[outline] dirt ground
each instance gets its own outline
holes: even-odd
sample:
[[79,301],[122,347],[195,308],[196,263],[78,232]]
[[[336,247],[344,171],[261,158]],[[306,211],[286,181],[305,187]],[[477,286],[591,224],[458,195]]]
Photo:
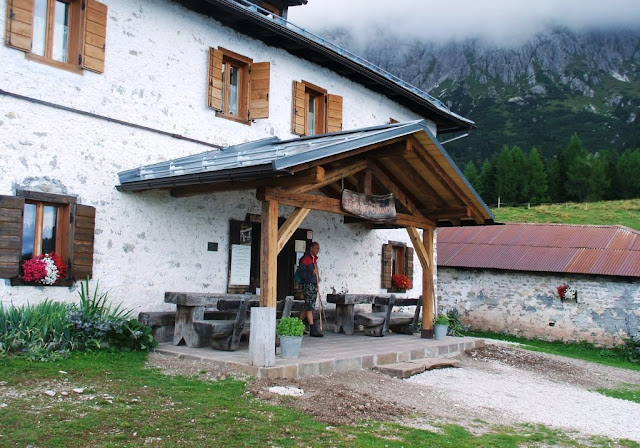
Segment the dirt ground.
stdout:
[[[600,435],[615,438],[625,438],[640,441],[640,404],[606,397],[593,391],[598,388],[615,388],[624,384],[640,385],[640,372],[604,366],[584,361],[524,350],[507,343],[490,343],[484,347],[472,350],[458,357],[462,362],[462,368],[427,372],[407,380],[394,379],[373,371],[358,371],[292,380],[250,380],[246,390],[262,400],[299,409],[328,424],[339,424],[368,419],[400,422],[407,425],[433,430],[434,426],[445,423],[457,423],[476,433],[481,433],[494,424],[542,423],[584,436]],[[216,380],[230,375],[246,380],[246,376],[216,370],[205,363],[172,358],[152,353],[148,363],[170,374],[179,374]],[[267,391],[272,386],[294,386],[305,391],[301,397],[280,396]]]

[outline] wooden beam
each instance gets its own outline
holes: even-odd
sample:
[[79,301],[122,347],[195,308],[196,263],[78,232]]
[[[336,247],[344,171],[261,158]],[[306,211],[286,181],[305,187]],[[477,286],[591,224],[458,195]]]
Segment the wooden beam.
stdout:
[[376,164],[374,164],[372,168],[377,181],[378,181],[393,194],[398,201],[404,205],[411,214],[418,217],[425,218],[418,208],[395,183],[389,177],[384,171],[383,169]]
[[295,193],[306,193],[313,190],[318,189],[336,182],[341,181],[341,179],[346,178],[366,169],[368,163],[364,160],[357,161],[340,168],[331,170],[324,173],[324,180],[317,183],[288,188],[288,191]]
[[373,178],[372,168],[374,163],[370,159],[367,162],[367,167],[364,173],[364,175],[359,181],[360,192],[366,194],[372,194],[372,176]]
[[[423,162],[440,180],[447,187],[463,202],[468,206],[471,207],[472,217],[480,224],[484,224],[485,219],[481,212],[476,208],[469,198],[455,182],[442,168],[429,152],[417,141],[413,143],[423,150],[415,151],[417,158]],[[411,137],[412,142],[415,137]]]
[[[370,152],[383,148],[381,154],[393,155],[406,150],[406,146],[405,141],[407,140],[407,136],[401,136],[389,140],[354,149],[350,151],[345,152],[328,157],[322,160],[323,165],[324,164],[330,163],[353,157],[359,154]],[[294,172],[306,169],[318,163],[317,161],[313,161],[288,168]]]
[[[272,200],[284,205],[321,211],[338,214],[353,216],[341,209],[341,200],[337,199],[306,194],[291,193],[291,192],[284,190],[265,187],[258,189],[257,198],[263,201]],[[397,213],[396,219],[392,224],[405,227],[407,226],[423,228],[426,227],[435,227],[434,221],[407,214]],[[377,221],[370,221],[374,223]]]
[[278,202],[274,200],[266,200],[262,201],[261,230],[260,271],[260,306],[276,307],[277,258],[278,216]]
[[419,259],[422,269],[429,269],[431,261],[430,263],[429,255],[425,249],[418,231],[415,227],[405,227],[408,233],[417,255]]
[[296,208],[283,224],[278,231],[277,240],[277,252],[280,253],[286,244],[308,214],[311,210],[307,208]]
[[427,257],[430,262],[428,268],[423,266],[422,275],[422,305],[423,313],[421,337],[430,339],[434,337],[433,333],[435,300],[433,279],[434,269],[434,249],[433,245],[434,241],[434,228],[423,228],[423,237],[422,246],[427,255]]
[[455,207],[449,208],[437,209],[432,212],[428,212],[422,213],[426,217],[435,220],[446,220],[450,219],[471,218],[472,216],[472,211],[470,206],[464,206],[462,207]]
[[304,185],[309,186],[324,182],[325,176],[324,167],[318,166],[292,175],[239,181],[227,181],[178,187],[171,188],[170,193],[171,197],[185,197],[204,194],[208,194],[225,191],[250,190],[261,186],[282,187],[288,187]]

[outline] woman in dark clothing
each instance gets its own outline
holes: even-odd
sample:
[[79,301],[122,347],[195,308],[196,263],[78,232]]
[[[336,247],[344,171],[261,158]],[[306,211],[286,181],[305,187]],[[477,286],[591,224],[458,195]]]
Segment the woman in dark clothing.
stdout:
[[310,330],[310,336],[315,337],[323,337],[323,335],[314,324],[313,312],[318,294],[318,275],[317,266],[318,254],[320,250],[320,246],[318,242],[313,242],[310,247],[309,251],[301,258],[298,270],[298,274],[302,281],[302,288],[305,304],[299,318],[303,321],[306,319],[309,324]]

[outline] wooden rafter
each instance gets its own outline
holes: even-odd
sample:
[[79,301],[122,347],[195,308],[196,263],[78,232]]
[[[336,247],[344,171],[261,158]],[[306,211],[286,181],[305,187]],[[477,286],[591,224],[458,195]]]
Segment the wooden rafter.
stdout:
[[[419,151],[414,151],[419,160],[428,167],[431,172],[462,201],[466,205],[471,208],[473,218],[478,222],[483,222],[484,219],[473,203],[468,198],[468,197],[454,181],[447,174],[433,158],[426,149]],[[411,143],[419,147],[422,147],[421,143],[411,136]]]
[[280,253],[288,241],[298,228],[310,211],[310,209],[306,208],[296,208],[278,230],[277,252]]
[[322,166],[316,166],[305,171],[297,173],[291,176],[285,176],[256,179],[241,181],[227,181],[179,187],[175,187],[170,190],[171,197],[184,197],[225,191],[244,190],[248,190],[257,188],[261,186],[282,187],[288,187],[304,185],[313,188],[314,185],[324,182],[325,178],[325,173]]
[[[414,166],[413,166],[403,158],[393,161],[402,174],[407,183],[410,183],[421,192],[424,196],[428,196],[435,203],[441,208],[446,202],[438,192],[416,171]],[[415,204],[416,206],[421,205],[426,205],[424,201],[419,204]],[[380,162],[381,164],[386,162],[386,160]]]
[[395,198],[412,214],[417,217],[426,219],[412,200],[407,197],[407,196],[395,182],[391,180],[389,176],[385,172],[379,165],[373,163],[372,170],[378,182],[379,182],[392,193],[393,193]]
[[366,169],[368,163],[364,160],[360,160],[339,168],[330,170],[324,173],[324,180],[318,182],[287,188],[288,191],[294,193],[306,193],[313,190],[318,189],[336,182],[340,181],[344,178],[349,177],[361,171]]
[[[272,200],[284,205],[310,209],[345,215],[351,215],[341,209],[341,200],[327,197],[323,197],[309,194],[292,193],[281,189],[264,187],[257,190],[257,196],[259,200]],[[399,226],[410,226],[422,228],[435,226],[435,222],[429,219],[421,218],[408,214],[397,213],[396,218],[393,224]]]

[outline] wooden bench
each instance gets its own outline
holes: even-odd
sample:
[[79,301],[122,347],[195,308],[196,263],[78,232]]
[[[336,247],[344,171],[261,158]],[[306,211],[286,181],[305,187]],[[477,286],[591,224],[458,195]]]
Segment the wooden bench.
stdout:
[[[238,347],[242,336],[250,334],[250,321],[248,317],[248,312],[251,307],[259,306],[259,300],[243,297],[238,300],[220,300],[217,305],[220,311],[235,310],[235,320],[206,319],[193,321],[193,330],[195,335],[192,340],[199,346],[203,346],[208,342],[213,349],[229,351],[235,351]],[[289,317],[294,305],[294,300],[292,296],[287,296],[285,300],[278,303],[277,308],[281,308],[281,317]]]
[[[421,309],[422,299],[400,298],[396,298],[394,294],[389,297],[377,297],[375,303],[375,307],[384,307],[382,311],[376,311],[368,313],[357,313],[355,316],[355,322],[363,326],[365,335],[379,337],[383,336],[390,330],[395,333],[408,334],[413,334],[416,332]],[[397,312],[393,312],[394,306],[416,306],[415,313]]]

